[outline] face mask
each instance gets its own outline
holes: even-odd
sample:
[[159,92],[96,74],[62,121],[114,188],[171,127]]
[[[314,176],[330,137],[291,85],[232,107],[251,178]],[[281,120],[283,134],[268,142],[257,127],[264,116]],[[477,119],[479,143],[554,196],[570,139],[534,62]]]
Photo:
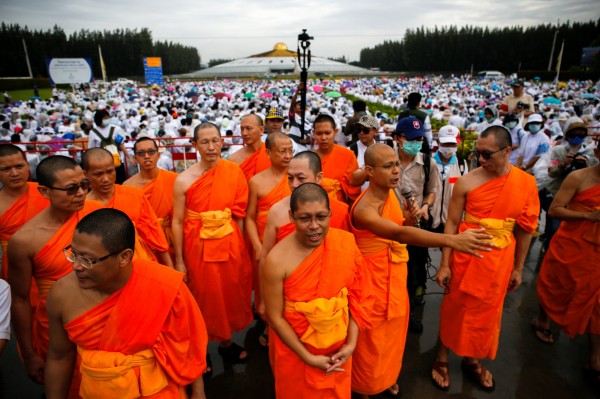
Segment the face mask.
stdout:
[[568,143],[572,146],[577,146],[581,145],[584,141],[585,138],[583,137],[576,136],[567,139]]
[[410,156],[414,156],[421,150],[422,146],[423,143],[419,141],[405,141],[402,149],[406,155]]
[[109,124],[109,119],[105,119],[102,121],[102,125],[104,126],[108,126]]
[[488,123],[492,123],[495,119],[494,117],[488,118],[487,117],[485,118]]
[[535,134],[541,130],[541,125],[537,124],[530,124],[529,127],[528,127],[531,134]]
[[516,127],[517,123],[515,120],[514,122],[510,122],[506,123],[505,127],[506,126],[509,129],[514,129],[512,128]]
[[448,159],[452,157],[457,152],[457,148],[455,147],[439,147],[438,151],[444,158]]

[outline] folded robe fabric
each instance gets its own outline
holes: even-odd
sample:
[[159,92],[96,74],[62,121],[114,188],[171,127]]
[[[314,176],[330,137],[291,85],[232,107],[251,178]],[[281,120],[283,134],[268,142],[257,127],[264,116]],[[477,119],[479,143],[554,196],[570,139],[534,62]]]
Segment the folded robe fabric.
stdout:
[[352,175],[358,168],[358,164],[356,157],[352,151],[339,145],[335,144],[331,152],[321,159],[323,174],[325,178],[336,180],[340,183],[342,190],[337,192],[337,199],[344,202],[346,201],[346,197],[351,201],[355,200],[361,192],[360,186],[356,187],[350,186],[350,180]]
[[248,182],[254,175],[260,172],[267,169],[272,165],[270,159],[266,153],[266,147],[263,142],[260,149],[256,151],[244,160],[240,165],[240,167]]

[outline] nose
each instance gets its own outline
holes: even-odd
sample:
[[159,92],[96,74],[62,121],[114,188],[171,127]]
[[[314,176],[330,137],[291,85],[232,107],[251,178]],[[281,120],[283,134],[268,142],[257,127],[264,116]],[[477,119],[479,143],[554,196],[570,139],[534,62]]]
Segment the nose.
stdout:
[[82,266],[82,265],[78,257],[75,257],[75,258],[72,264],[72,270],[75,271],[82,271],[86,269]]
[[316,218],[314,217],[312,218],[311,218],[309,226],[310,229],[314,229],[318,228],[318,224]]

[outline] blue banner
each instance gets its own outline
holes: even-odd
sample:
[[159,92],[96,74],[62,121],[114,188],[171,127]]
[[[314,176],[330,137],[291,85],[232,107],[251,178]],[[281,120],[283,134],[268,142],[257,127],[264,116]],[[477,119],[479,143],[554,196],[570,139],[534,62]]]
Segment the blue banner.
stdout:
[[144,62],[145,80],[147,85],[151,86],[155,84],[161,86],[163,85],[163,77],[162,62],[160,57],[145,57]]

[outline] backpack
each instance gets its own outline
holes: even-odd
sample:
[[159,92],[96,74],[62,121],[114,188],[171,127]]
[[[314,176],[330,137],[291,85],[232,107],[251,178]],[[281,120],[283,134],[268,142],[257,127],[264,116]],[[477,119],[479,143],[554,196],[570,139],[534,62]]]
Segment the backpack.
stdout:
[[[95,128],[91,129],[98,135],[101,141],[101,147],[105,149],[111,153],[113,157],[114,164],[115,168],[121,166],[121,161],[118,147],[117,143],[113,137],[115,126],[111,126],[110,129],[109,136],[105,137]],[[122,137],[117,134],[117,140],[122,141]]]

